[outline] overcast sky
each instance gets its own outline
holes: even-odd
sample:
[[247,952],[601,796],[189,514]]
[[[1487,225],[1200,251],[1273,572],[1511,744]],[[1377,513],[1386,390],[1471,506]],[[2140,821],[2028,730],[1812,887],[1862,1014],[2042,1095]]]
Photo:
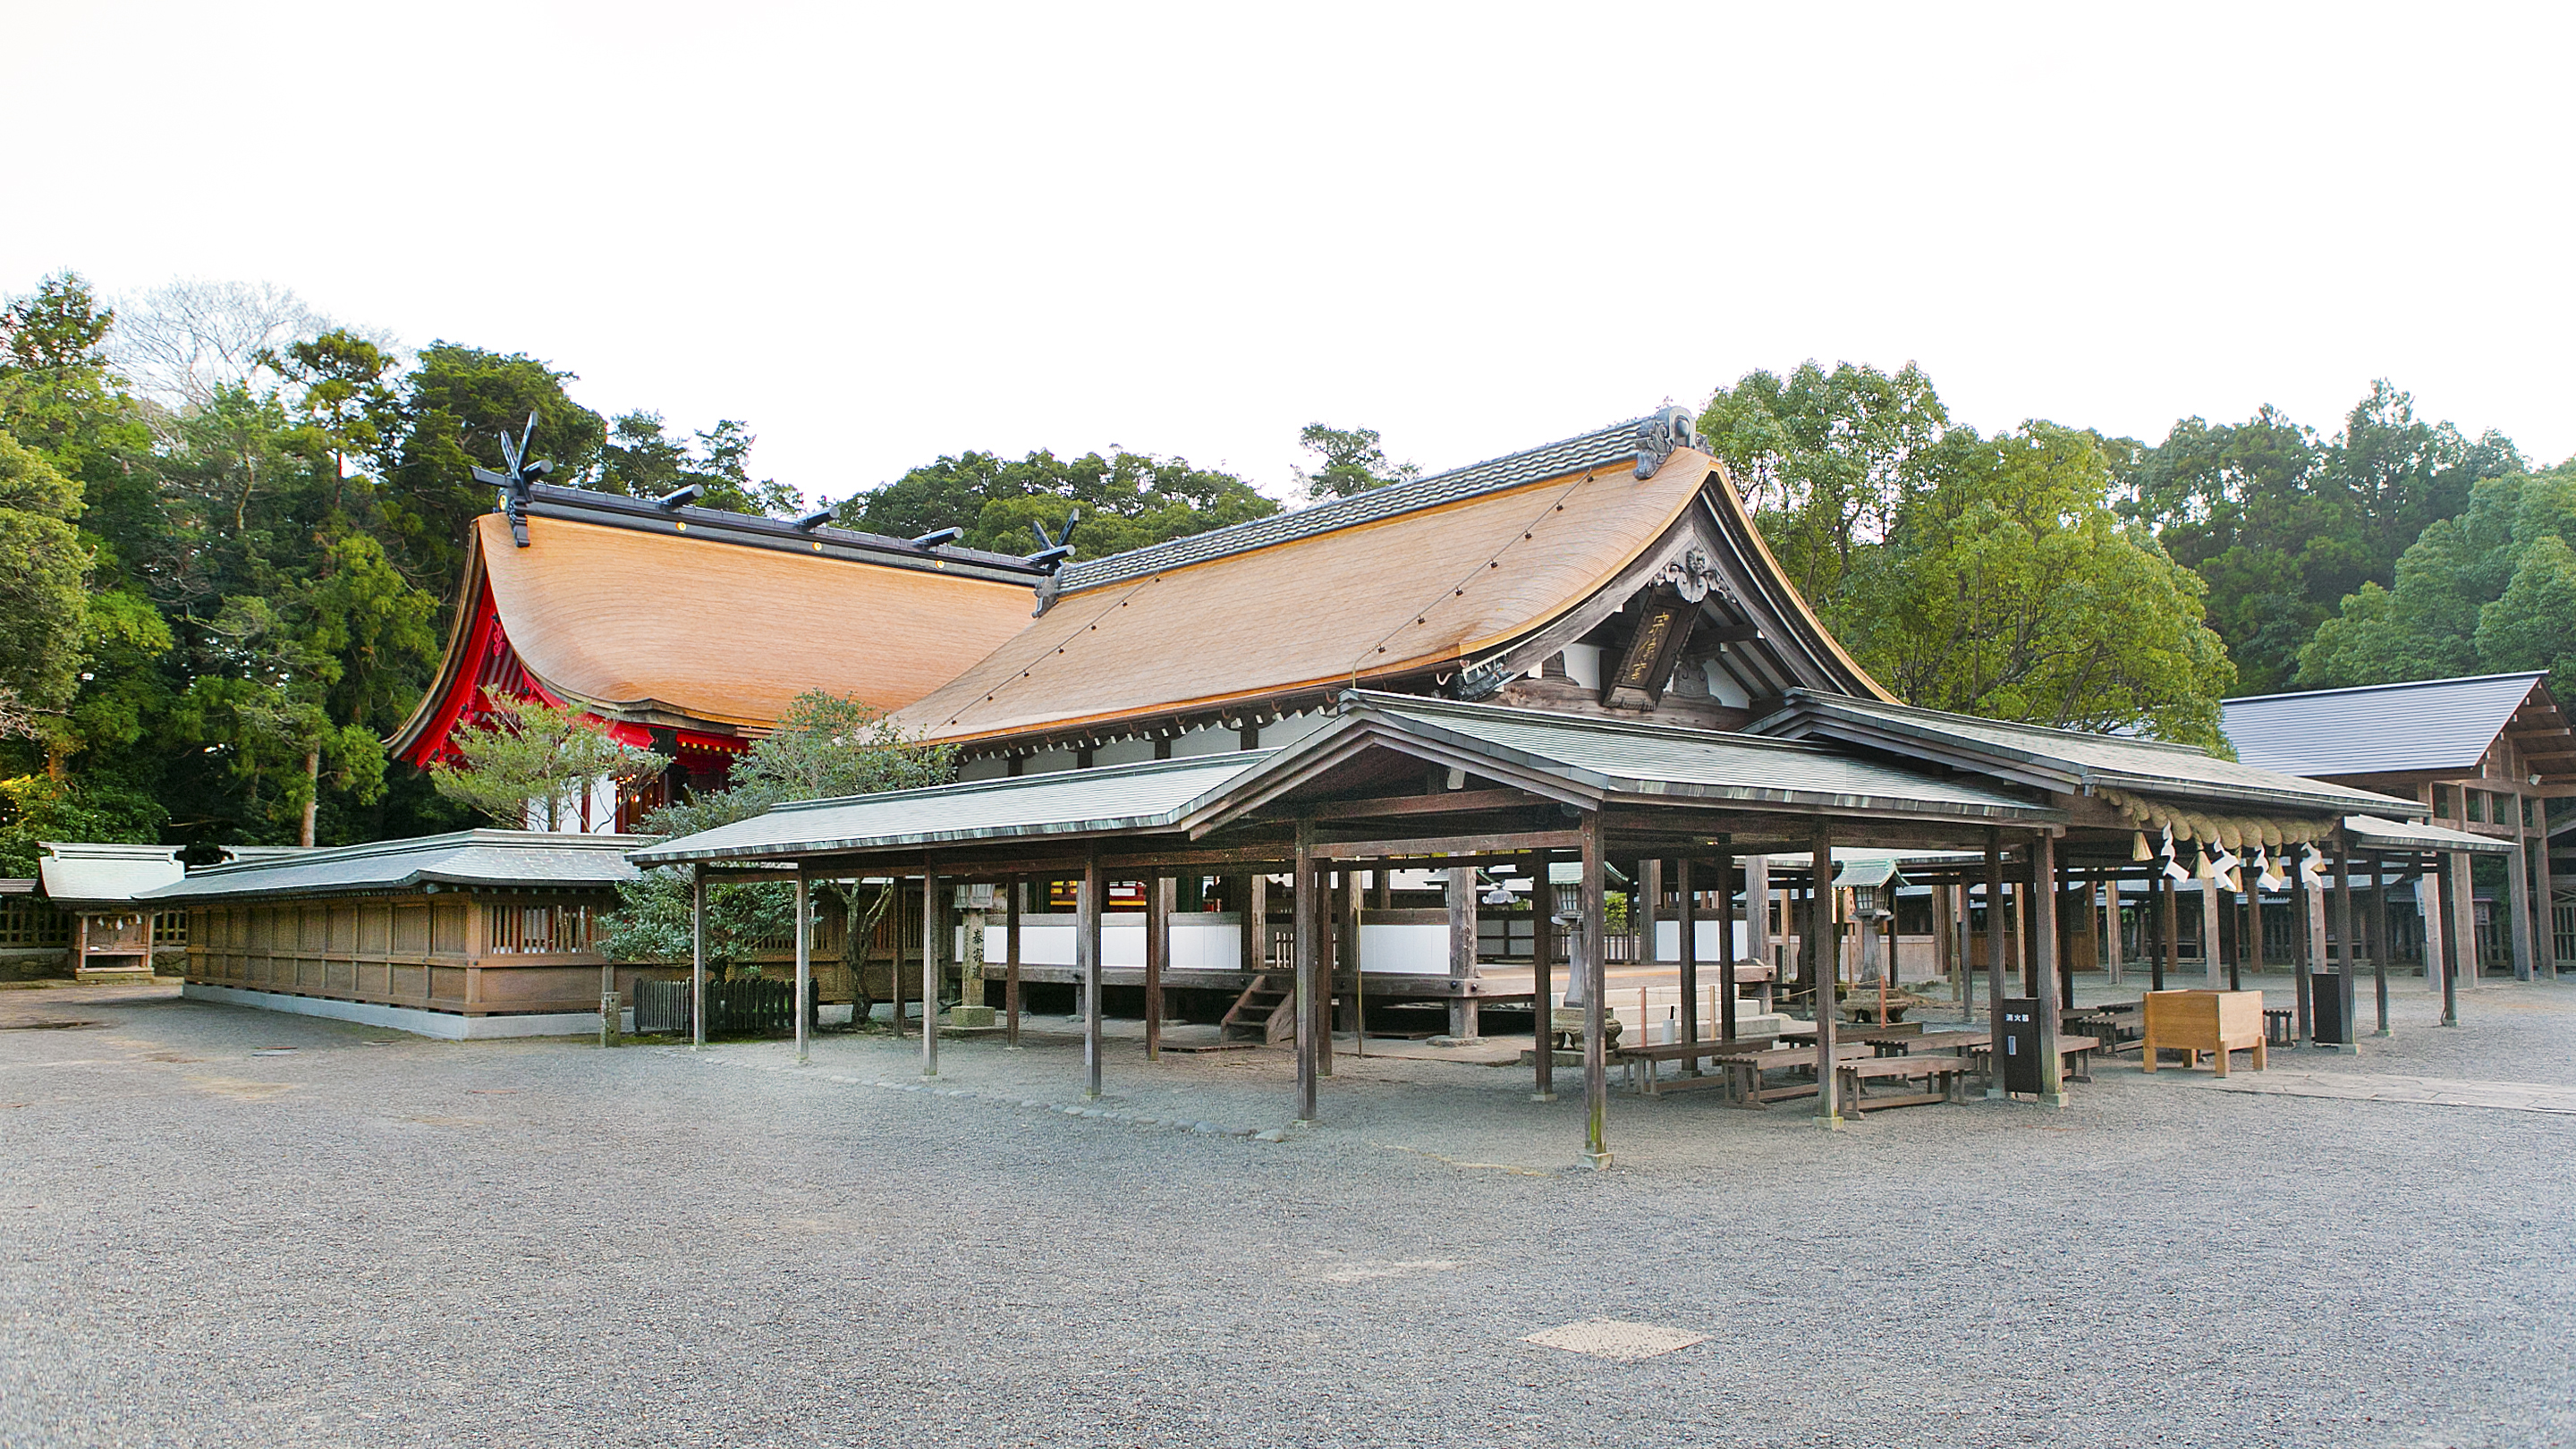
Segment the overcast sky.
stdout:
[[650,407],[689,429],[739,416],[759,434],[754,470],[835,500],[959,449],[1150,449],[1286,486],[1307,421],[1378,427],[1395,456],[1442,468],[1553,439],[1808,358],[1925,366],[1957,419],[1993,430],[2032,416],[2155,439],[2180,415],[2239,420],[2267,401],[2327,432],[2380,375],[2472,433],[2496,427],[2549,463],[2576,451],[2566,67],[2576,7],[1938,6],[1094,6],[122,4],[0,0],[11,148],[0,292],[73,267],[112,293],[188,277],[275,281],[326,313],[398,336],[525,352],[581,374],[573,395],[603,413]]

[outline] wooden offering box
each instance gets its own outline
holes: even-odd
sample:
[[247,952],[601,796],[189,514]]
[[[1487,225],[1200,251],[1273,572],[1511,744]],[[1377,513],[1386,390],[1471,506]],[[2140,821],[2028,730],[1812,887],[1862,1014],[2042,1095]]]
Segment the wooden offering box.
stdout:
[[2147,1072],[2157,1071],[2159,1050],[2180,1050],[2190,1053],[2189,1066],[2196,1068],[2202,1053],[2213,1055],[2216,1076],[2227,1076],[2230,1051],[2251,1050],[2253,1067],[2260,1071],[2268,1065],[2263,1027],[2262,994],[2258,991],[2172,990],[2145,994],[2142,1064]]

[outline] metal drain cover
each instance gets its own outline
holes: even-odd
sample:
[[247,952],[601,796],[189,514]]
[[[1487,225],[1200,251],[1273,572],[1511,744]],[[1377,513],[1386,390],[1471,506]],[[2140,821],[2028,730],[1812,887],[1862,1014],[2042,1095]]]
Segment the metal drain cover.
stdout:
[[1636,1361],[1658,1356],[1704,1341],[1707,1335],[1647,1324],[1604,1319],[1593,1319],[1566,1324],[1526,1336],[1524,1341],[1561,1350],[1621,1361]]

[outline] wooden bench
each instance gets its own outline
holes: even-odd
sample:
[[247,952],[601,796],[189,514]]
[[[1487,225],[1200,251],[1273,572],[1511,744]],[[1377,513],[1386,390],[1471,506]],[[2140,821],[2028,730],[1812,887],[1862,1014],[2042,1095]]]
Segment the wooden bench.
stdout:
[[[1760,1110],[1770,1102],[1815,1095],[1818,1089],[1813,1080],[1765,1088],[1762,1076],[1770,1070],[1812,1069],[1815,1064],[1814,1047],[1784,1047],[1717,1057],[1729,1089],[1729,1100],[1736,1105]],[[1837,1045],[1836,1062],[1873,1059],[1869,1048],[1863,1044]]]
[[[1836,1073],[1840,1088],[1840,1105],[1858,1114],[1883,1108],[1932,1104],[1955,1099],[1956,1085],[1969,1066],[1965,1059],[1954,1055],[1928,1054],[1860,1059],[1836,1064]],[[1927,1083],[1927,1090],[1891,1096],[1869,1097],[1865,1085],[1873,1080],[1919,1081]]]
[[2148,993],[2144,999],[2145,1028],[2142,1037],[2142,1068],[2150,1073],[2159,1069],[2158,1052],[2174,1049],[2186,1053],[2188,1069],[2196,1069],[2203,1054],[2214,1056],[2215,1075],[2226,1077],[2232,1050],[2251,1050],[2254,1070],[2266,1070],[2268,1059],[2261,991],[2174,990]]
[[1617,1048],[1611,1055],[1622,1065],[1626,1087],[1650,1098],[1666,1090],[1684,1090],[1726,1083],[1726,1075],[1682,1077],[1667,1083],[1659,1081],[1658,1066],[1668,1063],[1695,1065],[1700,1061],[1729,1054],[1767,1050],[1776,1039],[1768,1036],[1755,1038],[1712,1039]]

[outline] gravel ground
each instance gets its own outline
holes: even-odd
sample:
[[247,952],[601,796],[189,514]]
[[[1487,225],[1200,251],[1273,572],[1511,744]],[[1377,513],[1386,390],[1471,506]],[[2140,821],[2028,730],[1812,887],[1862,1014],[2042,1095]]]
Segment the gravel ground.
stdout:
[[[2514,1445],[2576,1443],[2576,1277],[2568,1265],[2576,1116],[2215,1091],[2189,1074],[2109,1066],[2063,1110],[1990,1103],[1889,1112],[1828,1135],[1793,1108],[1748,1114],[1699,1096],[1612,1099],[1613,1172],[1575,1170],[1580,1098],[1533,1105],[1518,1069],[1343,1056],[1319,1128],[1286,1130],[1291,1072],[1281,1053],[1142,1059],[1132,1042],[1112,1045],[1110,1098],[1080,1118],[1078,1046],[951,1042],[928,1089],[909,1043],[827,1037],[803,1070],[776,1044],[601,1050],[573,1041],[455,1043],[174,999],[165,987],[0,992],[0,1027],[68,1019],[100,1026],[0,1032],[0,1445],[1530,1444]],[[2488,986],[2464,997],[2465,1029],[2439,1032],[2414,982],[2398,993],[2398,1035],[2355,1058],[2287,1051],[2276,1066],[2468,1080],[2576,1084],[2576,985]],[[1623,1362],[1529,1344],[1524,1335],[1594,1318],[1706,1335],[1663,1356]]]

